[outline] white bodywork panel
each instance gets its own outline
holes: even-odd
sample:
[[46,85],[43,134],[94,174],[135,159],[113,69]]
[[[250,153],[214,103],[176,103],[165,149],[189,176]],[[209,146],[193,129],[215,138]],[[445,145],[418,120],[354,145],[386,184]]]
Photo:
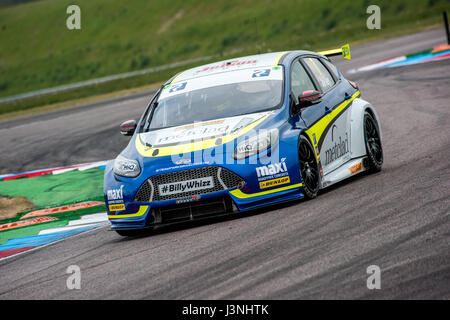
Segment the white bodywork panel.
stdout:
[[209,75],[222,73],[223,72],[234,71],[251,68],[260,68],[269,66],[273,66],[277,65],[278,59],[286,52],[276,52],[274,53],[269,53],[256,55],[237,58],[216,62],[209,64],[190,69],[180,73],[173,79],[172,83],[176,83],[188,80],[189,79],[196,78]]
[[364,165],[364,161],[363,161],[365,157],[360,157],[362,158],[353,159],[349,161],[337,169],[331,172],[324,176],[322,183],[322,188],[327,187],[359,173],[363,172],[368,169]]
[[[242,82],[254,82],[272,80],[276,80],[283,81],[283,68],[279,66],[274,67],[270,66],[261,66],[256,68],[252,67],[252,68],[247,67],[242,69],[234,70],[228,70],[225,72],[215,73],[191,78],[187,80],[181,81],[177,78],[177,82],[174,84],[169,84],[164,87],[160,95],[159,100],[197,90],[218,86],[232,84],[238,84]],[[260,90],[263,88],[255,88]]]
[[368,102],[360,98],[356,98],[353,102],[351,107],[351,115],[352,147],[351,154],[352,152],[352,158],[354,158],[366,155],[366,150],[364,138],[364,126],[363,122],[366,109],[370,109],[370,110],[374,115],[379,127],[380,140],[382,140],[382,135],[380,123],[379,119],[374,107]]
[[339,117],[328,131],[323,143],[320,156],[324,175],[322,180],[321,187],[324,188],[350,177],[351,176],[363,172],[368,169],[364,165],[364,160],[367,156],[364,135],[364,112],[369,109],[374,116],[378,124],[379,128],[380,139],[382,139],[381,128],[379,118],[373,106],[368,102],[360,98],[355,98],[350,107],[344,112]]
[[273,112],[268,111],[266,112],[262,112],[238,116],[194,123],[190,124],[150,131],[145,133],[140,134],[141,138],[147,143],[155,147],[160,147],[169,144],[179,144],[188,143],[195,139],[198,140],[206,140],[219,135],[227,135],[236,132],[244,127],[269,115]]
[[328,130],[323,141],[320,152],[320,157],[324,175],[328,174],[339,167],[346,162],[351,159],[351,137],[350,118],[351,106],[341,114],[338,119],[336,119]]

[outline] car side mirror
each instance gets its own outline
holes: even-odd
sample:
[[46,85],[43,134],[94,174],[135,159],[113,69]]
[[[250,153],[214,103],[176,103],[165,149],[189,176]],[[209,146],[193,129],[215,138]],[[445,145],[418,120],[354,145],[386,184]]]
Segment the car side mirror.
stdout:
[[127,120],[120,125],[120,133],[125,136],[132,136],[136,130],[137,124],[135,120]]
[[321,102],[322,97],[321,93],[315,90],[306,90],[308,91],[303,91],[303,93],[298,96],[299,106],[301,108],[307,107],[314,104]]

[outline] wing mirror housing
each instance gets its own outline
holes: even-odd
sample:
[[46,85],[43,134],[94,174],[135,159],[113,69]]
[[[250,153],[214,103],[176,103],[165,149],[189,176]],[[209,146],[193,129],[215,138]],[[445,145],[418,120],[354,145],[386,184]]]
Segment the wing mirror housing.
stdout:
[[308,91],[303,91],[303,93],[298,96],[299,106],[301,108],[307,107],[314,104],[321,102],[322,98],[322,94],[319,92],[315,90],[306,90]]
[[136,130],[137,124],[135,120],[127,120],[120,125],[120,133],[125,136],[132,136]]

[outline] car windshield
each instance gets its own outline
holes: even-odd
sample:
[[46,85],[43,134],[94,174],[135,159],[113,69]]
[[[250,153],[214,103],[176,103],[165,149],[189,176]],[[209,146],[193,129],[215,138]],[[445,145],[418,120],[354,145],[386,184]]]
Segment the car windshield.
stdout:
[[[272,77],[268,76],[272,69],[254,70],[240,70],[240,73],[245,73],[247,77],[239,75],[238,79],[253,79],[249,81],[236,82],[236,75],[227,75],[236,72],[227,72],[219,76],[209,76],[178,83],[164,88],[152,112],[150,112],[143,128],[142,132],[212,120],[271,110],[279,108],[282,101],[283,82],[281,68],[277,68]],[[251,76],[258,73],[257,77]]]

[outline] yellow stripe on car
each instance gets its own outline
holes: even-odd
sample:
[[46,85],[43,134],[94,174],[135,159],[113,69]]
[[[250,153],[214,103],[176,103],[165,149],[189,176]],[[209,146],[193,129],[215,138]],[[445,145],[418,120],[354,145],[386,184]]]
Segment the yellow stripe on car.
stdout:
[[318,67],[317,63],[320,63],[317,60],[317,59],[308,58],[308,59],[315,68],[316,70],[319,74],[320,75],[322,76],[322,70]]
[[170,84],[174,84],[176,82],[177,78],[178,78],[185,72],[180,72],[180,73],[176,75],[170,83]]
[[122,218],[137,217],[142,216],[148,211],[146,210],[150,207],[147,205],[142,205],[144,206],[140,206],[139,211],[133,214],[114,215],[108,215],[108,218],[113,219],[118,218]]
[[[156,157],[169,156],[179,154],[187,153],[214,147],[218,146],[216,143],[218,138],[220,138],[222,145],[227,143],[233,140],[249,131],[266,119],[270,115],[266,115],[245,127],[235,133],[226,135],[219,137],[214,138],[181,144],[171,145],[173,146],[159,147],[149,148],[142,144],[140,137],[140,134],[138,134],[135,141],[135,145],[137,150],[142,156],[147,157]],[[158,150],[157,154],[153,155],[155,150]]]
[[351,59],[350,48],[349,44],[347,44],[341,47],[341,48],[323,51],[317,52],[320,54],[326,56],[332,56],[340,54],[342,54],[343,58],[346,59],[350,60]]
[[279,62],[283,55],[287,53],[288,52],[290,51],[284,51],[286,52],[281,52],[276,58],[274,61],[273,66],[277,66]]
[[339,54],[343,51],[339,48],[337,49],[328,50],[319,52],[318,53],[325,56],[330,55]]
[[[305,131],[313,143],[315,148],[317,146],[322,134],[324,133],[326,129],[330,124],[340,113],[343,110],[357,97],[361,94],[359,90],[353,94],[351,98],[345,101],[341,104],[335,108],[328,114],[322,118],[311,127]],[[316,157],[318,158],[319,156],[317,153]],[[315,140],[313,137],[315,134]]]
[[261,192],[248,194],[244,193],[239,189],[237,189],[230,191],[230,194],[237,198],[243,199],[261,196],[274,193],[283,191],[299,187],[303,186],[302,185],[302,183],[292,185],[288,186]]

